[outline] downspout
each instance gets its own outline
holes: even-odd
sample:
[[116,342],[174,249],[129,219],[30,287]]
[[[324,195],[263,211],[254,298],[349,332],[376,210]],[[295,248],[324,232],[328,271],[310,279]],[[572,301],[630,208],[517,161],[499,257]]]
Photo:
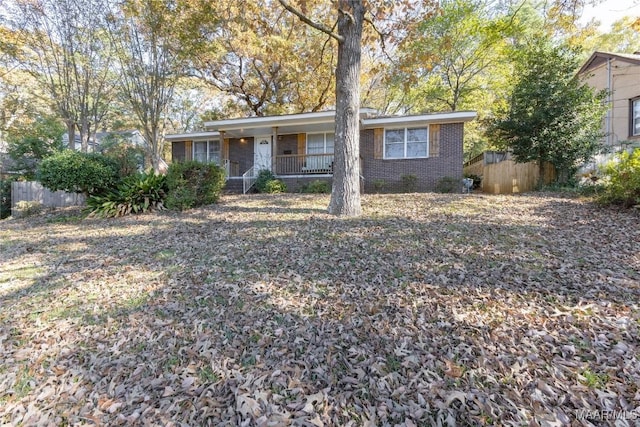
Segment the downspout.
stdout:
[[606,135],[608,148],[612,146],[612,115],[613,111],[612,98],[612,77],[611,60],[611,56],[607,60],[607,98],[608,106],[606,118]]

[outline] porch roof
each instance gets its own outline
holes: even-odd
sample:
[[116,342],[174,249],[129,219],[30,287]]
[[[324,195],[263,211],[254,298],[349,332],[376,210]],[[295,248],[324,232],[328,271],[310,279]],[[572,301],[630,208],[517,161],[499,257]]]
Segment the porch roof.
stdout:
[[471,121],[477,117],[477,113],[473,111],[457,111],[454,112],[422,114],[418,115],[392,116],[382,117],[364,118],[362,121],[362,128],[366,129],[370,129],[378,127],[395,126],[401,127],[408,126],[413,126],[421,124],[456,123]]
[[[330,132],[334,130],[335,116],[336,112],[332,110],[328,111],[285,115],[229,119],[205,122],[205,127],[210,130],[215,130],[236,138],[272,134],[275,127],[278,134],[289,134],[311,132]],[[368,108],[360,108],[360,114],[361,118],[367,117],[376,113],[376,110]]]
[[165,140],[170,141],[200,140],[204,140],[213,138],[218,140],[220,133],[216,131],[210,131],[208,132],[198,132],[177,134],[173,134],[165,135]]

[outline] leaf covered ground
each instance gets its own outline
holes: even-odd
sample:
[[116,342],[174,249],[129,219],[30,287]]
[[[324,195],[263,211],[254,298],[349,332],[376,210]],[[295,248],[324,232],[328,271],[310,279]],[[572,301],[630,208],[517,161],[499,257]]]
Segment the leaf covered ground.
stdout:
[[82,219],[78,211],[68,210],[0,223],[0,425],[255,425],[259,426],[400,425],[635,425],[640,419],[640,215],[635,211],[604,209],[582,200],[541,193],[518,196],[409,194],[364,196],[362,218],[341,220],[324,213],[329,197],[310,195],[224,196],[219,205],[182,213],[161,213],[110,220]]

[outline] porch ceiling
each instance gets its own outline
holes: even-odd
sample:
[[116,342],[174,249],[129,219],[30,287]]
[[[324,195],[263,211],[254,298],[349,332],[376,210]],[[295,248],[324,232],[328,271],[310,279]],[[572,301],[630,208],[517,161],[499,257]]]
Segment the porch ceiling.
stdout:
[[[275,116],[255,117],[212,121],[204,123],[207,130],[224,132],[227,136],[238,138],[259,136],[273,133],[276,127],[277,133],[281,135],[310,132],[332,132],[335,127],[335,111],[322,111],[320,112],[305,113]],[[362,108],[360,111],[361,118],[369,117],[376,111],[368,108]]]
[[[335,125],[333,120],[327,123],[301,124],[286,126],[277,126],[277,134],[282,135],[303,133],[324,132],[333,132]],[[247,138],[265,135],[271,135],[273,132],[273,127],[266,127],[239,128],[219,128],[219,132],[224,132],[225,137],[238,138]]]

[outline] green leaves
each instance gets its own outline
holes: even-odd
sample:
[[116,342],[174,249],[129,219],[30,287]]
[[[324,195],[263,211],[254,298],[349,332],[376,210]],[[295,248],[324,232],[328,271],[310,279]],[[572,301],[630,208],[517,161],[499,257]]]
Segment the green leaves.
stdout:
[[70,150],[65,150],[43,160],[37,174],[38,180],[46,187],[54,191],[59,190],[80,193],[87,195],[99,193],[113,186],[118,181],[118,165],[111,159],[98,153],[83,153]]
[[598,94],[585,84],[581,83],[575,75],[575,70],[578,64],[577,51],[562,45],[557,46],[547,39],[532,39],[520,52],[516,69],[517,80],[510,99],[509,110],[503,113],[502,117],[492,122],[487,133],[505,148],[512,150],[517,162],[539,161],[552,163],[558,172],[558,180],[565,184],[579,165],[586,161],[600,149],[600,140],[603,136],[601,126],[606,107],[601,103],[604,94]]
[[194,161],[172,163],[167,174],[167,184],[168,188],[167,207],[171,209],[182,210],[210,204],[217,202],[225,182],[225,173],[223,169],[216,165],[212,164],[205,164]]
[[124,216],[125,215],[143,213],[155,210],[165,210],[164,203],[167,194],[166,177],[161,175],[156,175],[152,172],[147,173],[141,173],[126,178],[120,183],[116,189],[103,195],[98,195],[90,196],[87,200],[87,204],[90,215],[104,218]]
[[620,154],[605,167],[604,171],[605,177],[604,192],[599,195],[598,199],[601,204],[617,204],[629,207],[635,205],[640,205],[640,149],[635,149],[632,153],[624,152]]

